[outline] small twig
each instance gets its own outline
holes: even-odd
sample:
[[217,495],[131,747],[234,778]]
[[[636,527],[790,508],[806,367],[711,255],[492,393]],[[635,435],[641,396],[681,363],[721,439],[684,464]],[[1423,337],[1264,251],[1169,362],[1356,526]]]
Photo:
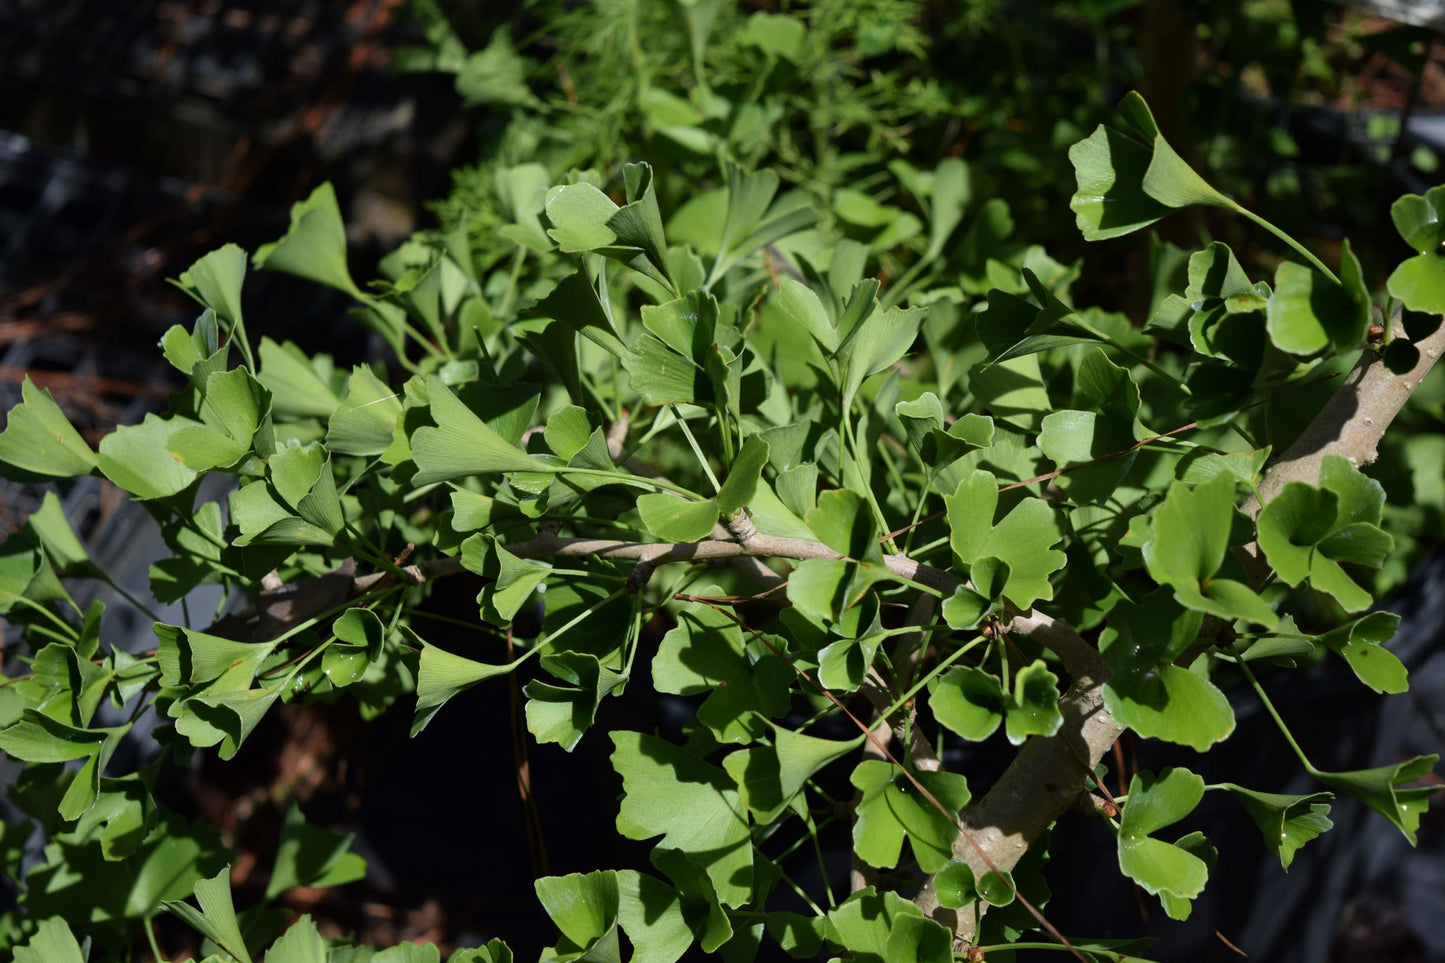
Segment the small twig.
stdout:
[[630,424],[630,412],[626,409],[621,409],[617,418],[608,429],[606,433],[606,441],[609,457],[614,461],[620,459],[625,451]]

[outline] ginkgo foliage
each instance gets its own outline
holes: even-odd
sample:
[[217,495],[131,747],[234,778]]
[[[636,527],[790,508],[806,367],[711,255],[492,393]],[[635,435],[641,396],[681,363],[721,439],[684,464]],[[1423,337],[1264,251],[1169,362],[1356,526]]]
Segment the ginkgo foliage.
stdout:
[[[436,714],[466,712],[453,697],[528,667],[521,718],[533,740],[606,757],[617,776],[616,832],[648,844],[648,863],[534,880],[535,895],[556,927],[542,959],[672,962],[694,947],[730,960],[837,957],[937,962],[1051,939],[1085,960],[1137,959],[1145,948],[1056,930],[1040,868],[1052,825],[1067,809],[1092,808],[1117,841],[1116,866],[1175,919],[1186,919],[1221,855],[1202,833],[1179,829],[1208,793],[1234,801],[1282,866],[1323,831],[1336,793],[1359,797],[1414,842],[1435,757],[1357,772],[1323,772],[1295,748],[1317,788],[1301,796],[1204,778],[1183,764],[1117,781],[1095,765],[1124,732],[1205,753],[1235,732],[1230,690],[1249,686],[1267,701],[1273,677],[1339,657],[1375,692],[1401,693],[1409,679],[1387,646],[1399,619],[1374,610],[1374,574],[1393,547],[1368,447],[1295,452],[1299,393],[1345,370],[1403,385],[1395,402],[1360,401],[1336,428],[1368,418],[1376,440],[1439,352],[1445,301],[1445,187],[1397,201],[1393,220],[1413,254],[1374,293],[1347,243],[1333,269],[1293,237],[1271,280],[1254,281],[1221,241],[1177,253],[1146,320],[1070,303],[1073,272],[1035,247],[979,251],[998,207],[970,191],[966,164],[952,157],[906,178],[893,198],[918,223],[915,266],[905,279],[870,277],[874,247],[839,230],[837,204],[857,226],[868,193],[786,191],[778,174],[727,162],[684,210],[664,210],[648,163],[602,171],[515,169],[508,188],[513,263],[479,272],[465,229],[410,240],[367,286],[351,278],[336,195],[325,186],[295,207],[287,234],[249,254],[230,244],[198,260],[176,283],[198,302],[194,326],[167,331],[160,350],[179,375],[165,412],[116,428],[92,448],[49,393],[28,383],[0,438],[4,474],[57,485],[94,474],[125,491],[158,521],[170,554],[149,571],[155,598],[170,602],[210,584],[255,616],[278,591],[304,598],[339,573],[348,589],[290,617],[155,625],[153,652],[125,652],[100,631],[104,603],[82,611],[71,598],[76,580],[105,579],[52,497],[0,547],[0,612],[16,634],[0,699],[0,747],[18,769],[11,801],[44,836],[44,854],[21,874],[22,846],[0,849],[22,895],[3,935],[18,959],[71,963],[130,944],[164,911],[192,926],[214,961],[437,960],[436,947],[364,948],[231,898],[228,851],[210,826],[184,821],[154,795],[157,768],[117,765],[125,739],[154,740],[165,765],[202,751],[230,760],[278,703],[324,698],[354,705],[361,718],[409,712],[419,741]],[[1092,241],[1138,232],[1182,207],[1211,205],[1284,233],[1208,184],[1161,135],[1141,97],[1126,97],[1117,127],[1101,127],[1072,147],[1077,228]],[[345,292],[394,356],[351,369],[247,332],[242,307],[250,270],[284,271]],[[267,902],[292,885],[341,886],[367,872],[344,838],[308,824],[295,809],[277,846]],[[468,653],[449,651],[411,614],[441,580],[461,577],[479,586]],[[604,701],[650,689],[689,707],[682,731],[598,731]],[[821,844],[848,848],[852,875],[805,885],[787,875],[786,854]],[[944,765],[944,747],[993,740],[1018,754],[998,781]],[[497,939],[450,959],[504,963],[512,952]],[[877,216],[879,237],[902,215]]]

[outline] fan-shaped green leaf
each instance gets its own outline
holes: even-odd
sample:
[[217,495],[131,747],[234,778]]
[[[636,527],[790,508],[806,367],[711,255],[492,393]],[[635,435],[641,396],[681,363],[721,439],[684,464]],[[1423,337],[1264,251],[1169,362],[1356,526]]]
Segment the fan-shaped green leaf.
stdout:
[[199,423],[178,416],[167,419],[149,413],[139,425],[122,426],[100,441],[98,465],[103,474],[113,482],[140,499],[163,498],[180,492],[195,480],[196,474],[167,449],[171,434],[186,428],[196,427]]
[[817,738],[769,723],[773,736],[773,746],[759,745],[732,753],[724,759],[724,767],[739,786],[742,801],[760,825],[774,820],[802,790],[806,781],[827,765],[856,749],[867,738],[861,735],[853,739],[840,741]]
[[648,493],[638,497],[637,508],[647,530],[660,539],[671,542],[692,542],[707,537],[719,520],[719,509],[715,498],[696,501],[669,493]]
[[1421,253],[1438,253],[1445,240],[1445,185],[1437,185],[1421,195],[1409,194],[1402,196],[1393,203],[1390,210],[1392,220],[1400,236],[1411,249]]
[[483,618],[499,626],[507,626],[550,574],[552,564],[546,560],[520,558],[510,552],[491,534],[479,533],[469,537],[462,545],[461,560],[463,567],[489,580],[477,597]]
[[37,388],[27,374],[22,383],[22,403],[9,411],[5,429],[0,435],[0,471],[12,477],[16,470],[54,477],[68,477],[90,473],[97,465],[97,455],[73,427],[53,399],[48,390]]
[[602,665],[592,653],[571,651],[542,657],[542,668],[568,685],[558,685],[538,679],[528,682],[523,691],[528,698],[525,710],[528,728],[539,742],[554,742],[570,753],[592,724],[600,701],[621,688],[627,677]]
[[56,917],[44,920],[39,923],[34,934],[25,944],[15,947],[13,958],[15,963],[85,963],[85,957],[72,931],[64,919]]
[[267,901],[273,899],[294,886],[338,886],[364,877],[366,865],[364,858],[349,850],[355,834],[339,834],[307,823],[298,805],[293,802],[287,809],[276,848],[275,860],[265,893]]
[[486,679],[509,673],[516,667],[516,663],[496,664],[480,663],[448,652],[426,642],[403,624],[400,629],[420,650],[417,684],[417,705],[411,729],[411,736],[417,736],[445,702],[459,693]]
[[[246,252],[235,244],[228,244],[201,257],[173,283],[200,303],[212,309],[216,315],[234,325],[243,324],[241,292],[246,270]],[[189,375],[191,370],[189,366],[181,370]]]
[[1239,801],[1261,830],[1266,848],[1280,860],[1282,868],[1287,871],[1297,851],[1305,844],[1332,828],[1333,824],[1328,818],[1332,794],[1323,792],[1306,795],[1285,795],[1256,792],[1231,783],[1222,785]]
[[[1368,325],[1369,313],[1369,298],[1358,298],[1341,284],[1308,267],[1289,261],[1282,261],[1276,272],[1274,293],[1269,300],[1266,314],[1268,331],[1272,343],[1282,351],[1301,356],[1313,355],[1333,346],[1343,349],[1361,340]],[[1357,263],[1354,276],[1358,277]]]
[[325,443],[328,450],[341,454],[376,455],[385,451],[394,441],[397,423],[403,409],[398,394],[382,381],[366,366],[356,366],[348,380],[346,394],[329,418]]
[[1169,212],[1170,208],[1145,192],[1142,185],[1153,158],[1153,141],[1143,142],[1137,136],[1100,125],[1091,136],[1069,148],[1069,158],[1075,170],[1077,190],[1070,200],[1070,208],[1075,212],[1077,226],[1087,241],[1103,240],[1127,234],[1153,224]]
[[1057,678],[1042,660],[1036,660],[1015,673],[1012,697],[1005,713],[1005,727],[1008,740],[1015,745],[1020,745],[1031,735],[1051,736],[1058,731],[1063,721],[1058,708],[1059,695]]
[[298,418],[327,418],[336,410],[341,401],[319,371],[318,366],[329,376],[331,369],[330,359],[323,356],[311,360],[297,345],[289,341],[279,345],[268,337],[262,337],[258,352],[261,368],[256,380],[270,392],[274,410],[279,415]]
[[1145,772],[1132,777],[1118,833],[1118,856],[1121,870],[1150,893],[1179,900],[1191,900],[1203,890],[1208,874],[1208,866],[1202,858],[1179,844],[1171,844],[1152,838],[1151,834],[1183,818],[1193,810],[1203,796],[1204,780],[1188,770],[1170,768],[1156,774]]
[[995,524],[994,517],[998,501],[998,485],[994,475],[980,469],[967,476],[945,500],[954,554],[967,567],[986,557],[997,558],[1008,566],[1009,575],[1003,594],[1017,606],[1028,607],[1038,600],[1053,598],[1053,589],[1048,576],[1063,567],[1066,559],[1063,553],[1052,548],[1063,536],[1061,521],[1055,511],[1041,499],[1027,497]]
[[433,377],[427,381],[431,413],[437,427],[423,427],[416,430],[411,439],[412,454],[419,470],[415,478],[417,485],[472,475],[485,475],[516,471],[555,471],[559,469],[531,457],[508,442],[457,398],[439,378]]
[[1319,637],[1317,641],[1344,658],[1361,682],[1380,693],[1400,693],[1408,690],[1408,672],[1400,660],[1382,645],[1394,637],[1401,618],[1392,612],[1373,612],[1363,618],[1332,630]]
[[216,876],[198,881],[195,886],[195,896],[201,911],[183,902],[167,900],[162,902],[162,907],[176,915],[211,941],[238,963],[252,963],[234,911],[229,880],[230,870],[228,865]]
[[345,226],[341,216],[334,188],[328,181],[320,185],[304,200],[292,206],[290,226],[285,236],[277,241],[263,245],[255,252],[251,262],[256,268],[282,271],[330,286],[359,299],[365,298],[352,279],[347,266]]
[[925,872],[937,872],[952,859],[952,846],[959,832],[955,814],[969,801],[970,795],[964,776],[946,772],[919,772],[914,776],[950,814],[946,816],[924,797],[901,769],[883,760],[864,760],[854,770],[850,781],[862,794],[857,807],[853,831],[854,851],[859,858],[873,866],[888,868],[898,865],[903,841],[907,839],[919,867]]
[[309,914],[305,914],[293,923],[268,949],[265,956],[266,963],[326,963],[328,956],[326,945]]
[[1439,756],[1434,754],[1412,758],[1404,762],[1368,769],[1343,772],[1325,772],[1311,769],[1311,774],[1322,782],[1361,801],[1385,817],[1401,831],[1413,847],[1421,816],[1428,809],[1430,797],[1445,788],[1438,784],[1407,788],[1401,784],[1419,780],[1431,774]]
[[705,871],[722,906],[741,907],[750,897],[753,866],[747,815],[740,802],[737,788],[723,770],[713,767],[660,738],[636,732],[616,731],[610,733],[616,749],[611,756],[613,765],[622,778],[624,793],[617,821],[618,831],[628,838],[642,840],[661,835],[657,848],[679,851]]

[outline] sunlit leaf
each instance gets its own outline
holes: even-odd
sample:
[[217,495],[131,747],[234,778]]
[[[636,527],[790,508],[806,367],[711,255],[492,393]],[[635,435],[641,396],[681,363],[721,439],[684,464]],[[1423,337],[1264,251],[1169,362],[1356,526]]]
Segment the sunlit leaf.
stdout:
[[437,427],[418,427],[411,439],[412,454],[419,470],[415,478],[417,485],[472,475],[484,475],[515,471],[547,471],[556,469],[531,457],[510,443],[458,399],[439,378],[428,379],[427,389],[430,396],[430,410]]
[[723,906],[742,906],[750,896],[753,867],[747,815],[740,802],[737,788],[724,771],[701,761],[660,738],[636,732],[615,731],[610,734],[615,746],[611,762],[622,778],[624,792],[616,828],[627,838],[639,840],[662,836],[656,847],[679,852],[706,872]]
[[97,455],[74,428],[46,389],[37,388],[27,374],[22,383],[22,403],[8,412],[6,427],[0,434],[0,471],[13,478],[15,469],[53,477],[68,477],[90,473],[97,465]]
[[1053,598],[1053,590],[1048,576],[1065,565],[1066,556],[1053,548],[1064,536],[1059,514],[1041,499],[1026,498],[995,523],[995,517],[999,496],[997,479],[990,473],[980,469],[965,478],[954,493],[945,499],[954,555],[966,566],[973,566],[980,558],[993,557],[1007,564],[1010,575],[1002,593],[1017,606],[1028,607],[1038,600]]
[[528,730],[541,742],[554,742],[569,752],[575,748],[594,721],[601,700],[619,689],[626,681],[626,677],[602,665],[595,655],[585,652],[564,652],[542,657],[542,668],[566,684],[562,685],[537,679],[527,683],[522,689],[528,700],[525,708]]
[[34,935],[25,943],[14,948],[13,957],[15,963],[85,963],[85,957],[72,931],[63,918],[50,918],[40,922]]
[[411,728],[411,735],[415,737],[424,729],[439,708],[452,697],[486,679],[506,674],[516,667],[513,663],[499,664],[481,663],[453,654],[428,643],[404,625],[400,629],[420,648],[419,669],[417,684],[417,705]]
[[352,279],[347,266],[345,229],[334,189],[329,182],[320,185],[304,200],[292,205],[290,226],[285,236],[279,240],[259,247],[253,256],[252,263],[256,268],[282,271],[333,287],[357,298],[364,297]]
[[969,800],[970,795],[965,777],[947,772],[918,772],[913,776],[948,812],[941,812],[923,795],[904,772],[890,763],[880,760],[864,760],[855,769],[850,781],[861,793],[853,829],[854,853],[870,865],[884,868],[896,866],[901,856],[902,843],[907,839],[914,857],[923,872],[934,872],[945,866],[952,857],[952,846],[959,833],[956,814]]
[[1118,829],[1118,853],[1120,869],[1147,891],[1176,903],[1165,902],[1165,908],[1175,919],[1188,916],[1188,903],[1202,892],[1208,876],[1208,864],[1182,839],[1172,844],[1153,838],[1153,834],[1187,816],[1199,803],[1204,791],[1204,780],[1188,770],[1169,768],[1155,774],[1146,772],[1135,775],[1130,782],[1128,798]]
[[1279,618],[1250,588],[1236,581],[1216,577],[1225,556],[1234,515],[1234,476],[1223,473],[1192,489],[1180,482],[1172,484],[1164,502],[1155,512],[1151,538],[1143,545],[1143,554],[1151,576],[1160,583],[1174,588],[1178,599],[1185,607],[1231,619],[1242,618],[1274,628]]

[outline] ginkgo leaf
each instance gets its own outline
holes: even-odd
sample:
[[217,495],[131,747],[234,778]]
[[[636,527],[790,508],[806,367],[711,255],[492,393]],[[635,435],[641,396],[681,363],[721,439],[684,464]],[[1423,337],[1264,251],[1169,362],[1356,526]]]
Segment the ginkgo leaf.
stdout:
[[85,963],[85,957],[72,931],[64,919],[56,917],[44,920],[39,923],[33,936],[23,944],[15,947],[13,953],[14,963]]
[[1433,754],[1414,757],[1404,762],[1368,769],[1343,772],[1328,772],[1311,769],[1311,774],[1326,785],[1356,798],[1385,817],[1400,830],[1413,847],[1417,843],[1416,836],[1422,814],[1428,809],[1430,798],[1444,787],[1438,784],[1410,787],[1401,784],[1419,781],[1433,772],[1438,755]]
[[1398,199],[1391,206],[1392,219],[1400,235],[1411,248],[1419,253],[1401,263],[1393,272],[1387,282],[1388,291],[1412,310],[1435,314],[1445,314],[1445,247],[1445,185],[1438,185],[1421,195],[1407,194]]
[[515,663],[497,664],[481,663],[453,654],[428,643],[403,624],[400,629],[420,649],[419,670],[416,687],[417,703],[411,730],[412,737],[417,736],[426,726],[442,705],[452,697],[486,679],[509,673],[515,668]]
[[1116,719],[1142,735],[1187,745],[1201,752],[1233,733],[1236,719],[1227,697],[1203,675],[1172,663],[1197,639],[1203,614],[1182,607],[1166,589],[1159,589],[1136,603],[1126,600],[1117,604],[1107,617],[1107,626],[1100,638],[1100,649],[1111,675],[1104,688],[1105,704]]
[[1063,537],[1062,525],[1057,512],[1041,499],[1028,498],[1021,501],[995,523],[999,492],[996,477],[980,468],[964,479],[953,494],[945,499],[953,551],[963,565],[971,566],[984,557],[995,558],[1007,564],[1009,575],[1002,594],[1016,605],[1026,608],[1038,600],[1053,598],[1053,589],[1048,576],[1065,566],[1066,556],[1053,548]]
[[1222,472],[1209,481],[1192,489],[1179,482],[1172,484],[1163,503],[1155,510],[1150,539],[1143,545],[1143,555],[1151,576],[1159,583],[1174,587],[1177,599],[1188,608],[1231,619],[1242,618],[1273,628],[1279,619],[1264,601],[1245,584],[1215,576],[1223,562],[1235,514],[1234,475]]
[[1278,858],[1284,871],[1288,870],[1297,851],[1305,844],[1332,828],[1333,824],[1328,818],[1332,794],[1323,792],[1304,795],[1286,795],[1258,792],[1227,782],[1221,786],[1237,798],[1261,831],[1266,848]]
[[870,865],[884,868],[897,866],[905,838],[919,866],[924,872],[934,872],[945,866],[952,857],[952,846],[959,833],[956,814],[971,798],[964,776],[947,772],[918,772],[913,776],[948,812],[941,812],[918,789],[908,775],[891,763],[880,760],[865,760],[856,767],[850,781],[861,793],[853,829],[854,853]]
[[347,266],[345,228],[333,186],[327,182],[320,185],[305,199],[292,206],[290,227],[283,239],[258,247],[252,259],[254,267],[289,273],[336,288],[354,297],[363,298],[362,293],[352,279]]
[[22,471],[54,477],[68,477],[87,474],[97,466],[97,455],[69,422],[47,389],[37,388],[28,375],[21,381],[22,403],[9,411],[5,430],[0,433],[0,472]]
[[473,475],[483,475],[517,471],[555,471],[559,469],[531,457],[510,443],[458,399],[440,379],[433,377],[427,383],[431,413],[437,427],[418,427],[411,439],[412,455],[419,469],[415,479],[417,485]]
[[[242,322],[241,292],[246,270],[246,252],[235,244],[228,244],[201,257],[173,283],[200,303],[212,309],[217,316],[233,324]],[[191,368],[182,369],[189,375]]]
[[748,819],[735,785],[723,770],[713,767],[660,738],[636,732],[614,731],[611,735],[615,748],[611,761],[622,779],[624,793],[616,828],[627,838],[641,840],[661,836],[656,847],[678,851],[706,872],[723,906],[741,907],[750,896],[753,871]]
[[162,906],[208,938],[238,963],[252,963],[234,908],[229,881],[230,867],[226,866],[217,876],[196,882],[195,895],[200,911],[181,901],[163,901]]
[[1168,768],[1157,774],[1145,772],[1135,775],[1130,782],[1128,798],[1118,829],[1118,857],[1121,871],[1150,893],[1181,901],[1183,905],[1164,905],[1176,919],[1188,915],[1188,902],[1200,894],[1207,880],[1209,868],[1206,862],[1181,840],[1171,844],[1154,838],[1153,834],[1187,816],[1202,799],[1204,780],[1186,769]]

